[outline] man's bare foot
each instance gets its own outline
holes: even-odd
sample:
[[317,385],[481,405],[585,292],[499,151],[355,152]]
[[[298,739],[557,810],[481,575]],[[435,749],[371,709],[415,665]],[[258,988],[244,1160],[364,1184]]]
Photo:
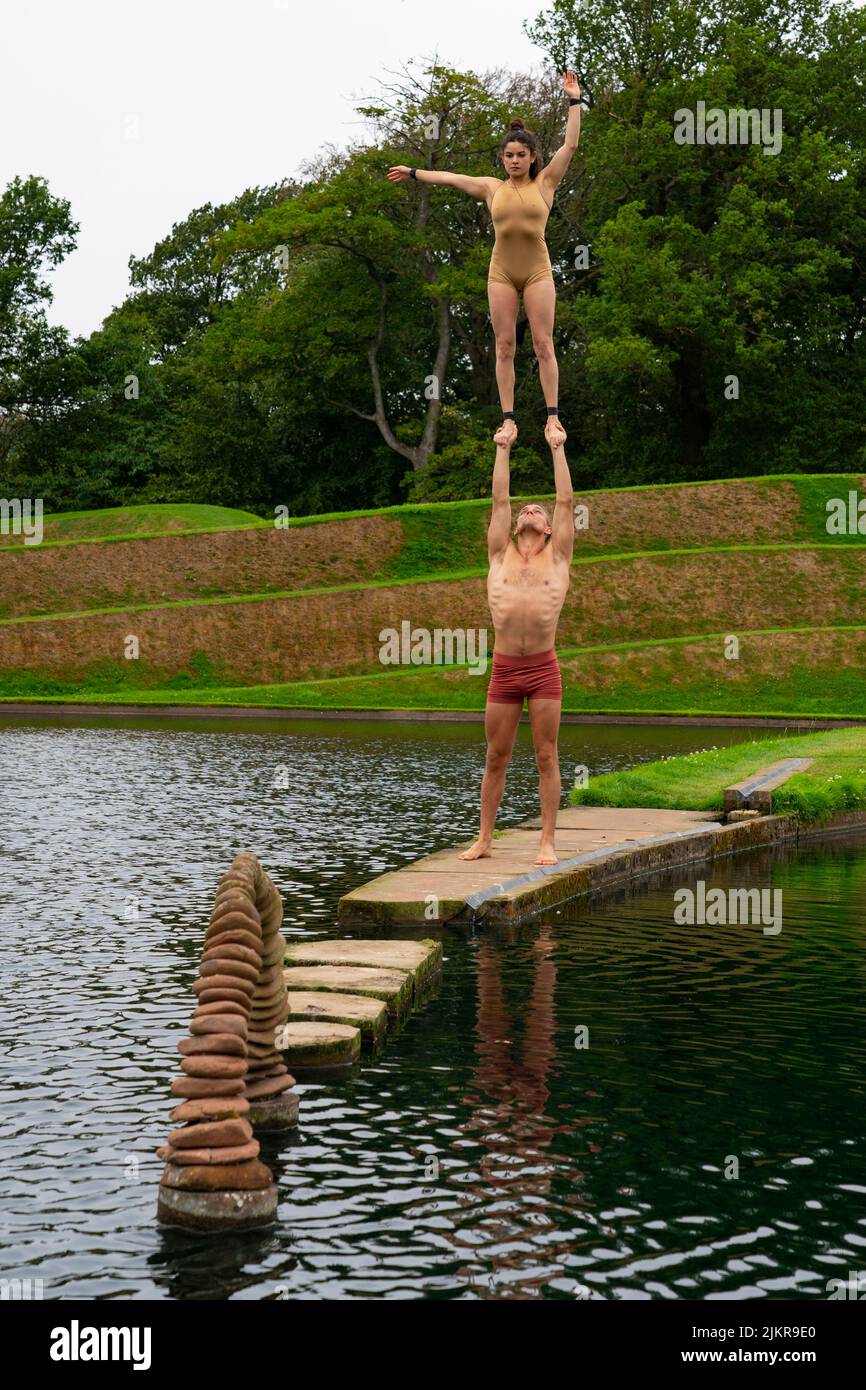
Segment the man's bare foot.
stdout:
[[505,419],[496,431],[493,437],[495,443],[500,444],[513,443],[517,436],[518,431],[515,420]]
[[484,857],[490,857],[491,852],[489,841],[485,842],[478,839],[467,849],[459,853],[458,857],[463,860],[472,860]]
[[554,448],[564,444],[567,438],[567,434],[558,417],[559,416],[549,416],[546,423],[544,433],[550,447]]
[[539,853],[534,862],[541,865],[554,864],[559,862],[558,857],[555,852],[552,844],[541,843]]

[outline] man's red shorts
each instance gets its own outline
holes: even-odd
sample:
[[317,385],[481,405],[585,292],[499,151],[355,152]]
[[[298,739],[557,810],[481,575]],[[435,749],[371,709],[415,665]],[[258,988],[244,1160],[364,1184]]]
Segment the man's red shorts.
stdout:
[[555,649],[522,656],[504,655],[493,648],[492,671],[487,694],[487,702],[523,704],[524,699],[538,698],[560,700],[562,696],[562,680]]

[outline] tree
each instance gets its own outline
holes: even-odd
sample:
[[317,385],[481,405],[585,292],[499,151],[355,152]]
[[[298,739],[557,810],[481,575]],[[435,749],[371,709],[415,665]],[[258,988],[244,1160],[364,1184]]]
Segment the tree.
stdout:
[[[591,0],[579,14],[559,0],[529,30],[551,53],[579,45],[595,97],[586,132],[587,173],[592,188],[585,215],[593,259],[570,309],[584,331],[592,472],[616,482],[837,466],[863,445],[864,389],[864,124],[862,110],[846,121],[841,93],[863,88],[866,27],[863,11],[829,11],[823,0],[745,6],[747,25],[733,18],[731,5],[715,9],[629,0]],[[702,100],[708,108],[780,109],[785,134],[778,156],[767,157],[759,144],[678,144],[673,138],[675,115]],[[792,400],[810,403],[813,416],[792,409]]]
[[69,202],[52,196],[44,179],[33,176],[25,179],[16,176],[0,196],[0,411],[23,412],[42,403],[38,382],[44,381],[43,363],[64,354],[69,344],[65,330],[47,325],[44,312],[52,297],[52,290],[43,278],[45,270],[59,264],[74,249],[78,225],[72,221]]
[[148,256],[139,259],[129,257],[130,284],[140,292],[132,298],[154,328],[161,358],[182,346],[193,332],[201,332],[217,318],[220,308],[240,293],[265,294],[278,284],[277,270],[270,258],[255,254],[240,254],[230,262],[214,267],[214,242],[218,234],[261,215],[265,211],[298,193],[294,184],[276,184],[261,188],[251,188],[229,202],[217,206],[207,203],[173,226],[170,234],[159,242]]
[[[197,481],[176,442],[184,402],[191,391],[204,389],[202,381],[186,362],[200,339],[236,297],[245,294],[255,300],[278,282],[271,260],[255,255],[240,256],[231,268],[215,273],[212,268],[214,234],[289,196],[286,184],[249,190],[227,204],[197,208],[144,258],[130,260],[131,281],[138,289],[106,317],[101,328],[61,354],[47,355],[43,344],[35,353],[30,377],[43,383],[39,396],[53,405],[38,415],[39,429],[17,431],[7,436],[8,467],[29,478],[50,507],[101,507],[134,501],[209,500],[207,489],[214,485],[214,470],[205,468]],[[235,451],[235,474],[221,480],[219,500],[231,500],[231,492],[251,483],[241,447]],[[215,432],[226,429],[233,412],[225,407],[232,392],[224,387],[224,399],[216,404],[213,389],[206,392]]]
[[444,403],[469,397],[486,407],[497,401],[494,347],[487,314],[486,275],[492,236],[485,206],[452,188],[422,183],[394,186],[384,179],[389,165],[407,162],[468,173],[499,174],[498,135],[517,105],[543,135],[556,119],[553,86],[532,87],[527,80],[494,74],[481,78],[434,64],[426,69],[426,85],[411,76],[386,88],[381,100],[357,108],[375,125],[379,143],[333,159],[296,198],[221,237],[217,264],[242,252],[284,249],[288,270],[283,298],[273,301],[274,320],[283,325],[283,341],[304,341],[326,405],[373,424],[387,446],[423,475],[436,451]]
[[[132,293],[89,340],[69,344],[62,330],[46,329],[40,261],[70,250],[75,229],[39,180],[16,181],[0,208],[0,405],[0,449],[8,477],[36,480],[63,506],[105,505],[123,499],[219,501],[268,513],[278,502],[297,512],[482,493],[498,399],[485,283],[493,229],[483,204],[447,186],[386,181],[389,164],[409,163],[479,174],[501,174],[497,153],[508,118],[518,113],[539,133],[545,157],[561,140],[563,113],[559,73],[576,66],[592,101],[577,154],[554,202],[546,233],[557,284],[556,346],[573,473],[580,487],[752,473],[858,467],[866,456],[866,102],[866,12],[845,0],[748,0],[711,7],[706,0],[556,0],[527,30],[547,57],[542,75],[458,73],[436,61],[399,76],[358,109],[371,124],[371,137],[347,151],[327,149],[294,181],[248,191],[226,204],[197,208],[141,260],[131,259]],[[783,141],[771,158],[759,144],[677,142],[677,115],[698,105],[783,112]],[[529,492],[549,478],[534,358],[518,324],[517,405],[522,428],[514,475]]]

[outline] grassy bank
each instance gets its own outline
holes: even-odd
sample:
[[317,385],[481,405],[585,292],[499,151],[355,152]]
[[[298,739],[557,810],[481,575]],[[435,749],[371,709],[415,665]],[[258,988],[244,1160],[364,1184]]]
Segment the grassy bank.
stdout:
[[[849,718],[866,716],[866,628],[784,630],[742,635],[740,661],[725,661],[718,636],[559,650],[564,686],[563,711],[569,713],[654,714]],[[464,666],[427,666],[316,680],[247,685],[228,680],[220,664],[199,650],[186,669],[167,678],[131,661],[94,662],[79,680],[22,671],[0,672],[0,699],[24,698],[68,701],[219,704],[312,709],[412,709],[432,711],[483,711],[490,671],[472,675]]]
[[[142,504],[120,507],[43,515],[43,544],[52,545],[169,535],[207,530],[219,530],[261,524],[260,519],[250,512],[215,505],[168,503],[164,504]],[[20,546],[25,552],[39,548],[25,544],[23,537],[10,534],[0,536],[0,548]]]
[[[624,549],[667,549],[675,546],[685,527],[696,545],[728,541],[821,543],[827,541],[827,499],[846,498],[850,490],[863,494],[863,474],[785,474],[579,490],[575,500],[587,503],[589,528],[580,536],[583,551],[600,552]],[[273,519],[238,509],[204,504],[164,503],[48,514],[43,517],[44,545],[119,541],[177,534],[273,526]],[[408,556],[394,572],[394,578],[430,570],[433,556],[444,549],[443,568],[460,568],[464,545],[482,536],[489,498],[447,503],[415,503],[288,518],[289,528],[316,526],[366,517],[392,518],[406,527]],[[22,545],[22,537],[0,535],[0,549]],[[864,539],[853,534],[833,538],[839,543]],[[515,492],[513,500],[519,503],[531,499]],[[553,493],[532,495],[553,500]]]
[[589,778],[588,786],[571,790],[573,804],[646,807],[722,811],[724,788],[785,757],[813,757],[813,767],[792,777],[772,795],[775,813],[795,813],[805,822],[818,822],[850,810],[866,810],[866,728],[852,728],[750,741],[722,748],[711,747],[696,753],[672,757],[619,772]]
[[[382,669],[378,657],[381,630],[407,622],[417,627],[474,630],[489,626],[484,588],[488,499],[290,518],[285,530],[247,512],[193,505],[129,507],[45,518],[45,545],[0,544],[0,697],[262,704],[284,708],[481,710],[487,678],[450,667]],[[862,475],[784,475],[590,491],[576,496],[586,507],[588,526],[577,534],[572,584],[558,627],[566,712],[865,717],[866,536],[855,527],[838,538],[827,533],[827,499],[864,496]],[[140,640],[139,660],[120,661],[127,633]],[[733,633],[740,641],[738,659],[726,659],[727,638]]]

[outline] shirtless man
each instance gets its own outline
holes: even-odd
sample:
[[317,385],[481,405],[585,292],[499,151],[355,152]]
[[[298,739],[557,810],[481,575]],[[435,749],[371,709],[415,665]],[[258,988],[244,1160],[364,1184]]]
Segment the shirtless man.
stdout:
[[573,489],[563,446],[565,431],[551,428],[549,441],[554,465],[556,500],[552,524],[546,510],[536,502],[525,505],[519,512],[512,542],[509,479],[510,440],[497,444],[492,493],[493,505],[488,534],[488,598],[495,634],[492,669],[485,715],[487,754],[481,792],[480,830],[478,839],[458,857],[471,860],[490,855],[494,827],[524,701],[526,697],[539,776],[542,828],[537,864],[557,864],[554,842],[561,790],[557,745],[563,689],[554,646],[558,620],[569,584],[574,538]]

